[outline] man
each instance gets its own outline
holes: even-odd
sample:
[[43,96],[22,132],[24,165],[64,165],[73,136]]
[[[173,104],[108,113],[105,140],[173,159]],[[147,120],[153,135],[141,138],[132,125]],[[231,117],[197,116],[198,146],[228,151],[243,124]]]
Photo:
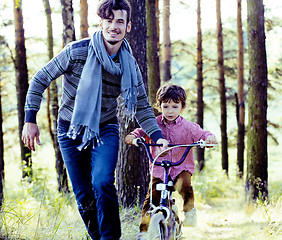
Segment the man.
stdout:
[[[25,114],[25,123],[22,134],[22,140],[31,150],[35,151],[35,140],[40,146],[39,131],[36,121],[36,115],[40,107],[43,92],[50,84],[54,80],[63,75],[63,88],[58,121],[58,139],[63,158],[70,178],[80,214],[92,239],[119,239],[121,235],[118,200],[114,183],[114,173],[118,157],[119,135],[119,129],[117,117],[117,107],[121,110],[123,118],[128,122],[135,116],[141,126],[154,141],[161,144],[166,148],[168,143],[162,136],[157,124],[151,107],[148,102],[139,68],[132,54],[130,46],[124,38],[126,32],[130,32],[131,26],[130,18],[131,10],[129,2],[125,0],[101,0],[96,13],[101,17],[100,25],[101,30],[95,32],[91,39],[85,39],[68,44],[64,49],[45,66],[37,72],[31,81],[26,101]],[[117,97],[122,102],[117,104]]]

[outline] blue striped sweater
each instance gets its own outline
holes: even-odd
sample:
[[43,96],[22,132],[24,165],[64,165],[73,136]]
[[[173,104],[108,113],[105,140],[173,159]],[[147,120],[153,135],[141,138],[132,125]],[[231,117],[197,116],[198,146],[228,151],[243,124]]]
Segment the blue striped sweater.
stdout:
[[[43,95],[43,93],[52,81],[63,75],[63,85],[62,94],[59,111],[59,119],[70,122],[72,116],[77,88],[79,83],[81,74],[88,54],[88,47],[90,39],[88,38],[68,44],[63,50],[41,69],[35,74],[30,83],[26,99],[25,110],[25,122],[31,122],[36,123],[36,115],[39,110]],[[136,119],[145,132],[156,142],[160,138],[162,138],[161,131],[158,126],[155,119],[152,108],[148,102],[142,78],[140,71],[138,71],[137,108]],[[120,93],[120,77],[111,75],[103,69],[102,74],[102,104],[100,124],[104,123],[116,117],[117,100],[116,100]],[[138,68],[137,62],[135,67]]]

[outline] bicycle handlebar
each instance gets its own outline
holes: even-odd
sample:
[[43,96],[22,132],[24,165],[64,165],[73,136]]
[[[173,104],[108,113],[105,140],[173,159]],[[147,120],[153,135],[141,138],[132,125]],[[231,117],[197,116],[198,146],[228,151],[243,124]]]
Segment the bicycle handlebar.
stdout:
[[[203,140],[200,140],[196,142],[191,144],[168,144],[168,147],[185,147],[192,146],[190,147],[196,146],[202,148],[212,146],[217,146],[217,144],[210,144]],[[149,146],[158,146],[160,147],[164,145],[162,144],[153,144],[147,143],[145,142],[145,138],[141,137],[142,138],[137,138],[132,140],[132,144],[138,147],[142,144],[142,142],[146,143]]]
[[[161,166],[165,169],[165,178],[164,183],[167,184],[169,171],[168,171],[170,167],[175,166],[177,166],[183,163],[189,152],[191,148],[196,146],[201,148],[206,147],[213,146],[217,146],[217,144],[207,144],[206,141],[202,140],[196,142],[191,144],[169,144],[167,149],[166,149],[160,153],[153,159],[149,147],[152,146],[157,146],[161,147],[163,145],[161,144],[152,144],[146,143],[146,142],[145,138],[141,137],[143,138],[137,138],[132,140],[132,144],[138,147],[142,145],[145,147],[146,152],[149,159],[152,163],[151,174],[150,172],[151,177],[150,186],[150,206],[154,208],[152,209],[156,209],[156,208],[152,202],[152,189],[153,169],[154,165]],[[171,150],[177,147],[186,147],[186,149],[182,156],[180,160],[176,162],[167,161],[157,162],[156,160],[164,153]],[[168,208],[163,208],[166,209]]]
[[156,159],[164,153],[169,151],[177,147],[186,147],[186,149],[183,155],[179,161],[175,162],[170,162],[170,166],[176,166],[181,164],[184,160],[188,154],[191,148],[196,146],[201,148],[208,147],[217,146],[217,144],[209,144],[205,142],[207,141],[201,140],[191,144],[169,144],[167,149],[164,150],[160,153],[158,155],[154,160],[149,149],[150,146],[158,146],[160,147],[164,145],[160,144],[152,144],[146,143],[146,142],[145,138],[141,137],[142,138],[137,138],[132,140],[132,144],[136,146],[141,146],[142,144],[145,148],[150,161],[156,165],[160,166],[164,163],[162,162],[157,162]]

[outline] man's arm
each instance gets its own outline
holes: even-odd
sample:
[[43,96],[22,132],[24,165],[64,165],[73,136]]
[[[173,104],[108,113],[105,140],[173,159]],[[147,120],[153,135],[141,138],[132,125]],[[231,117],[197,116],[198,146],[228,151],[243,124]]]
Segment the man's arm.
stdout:
[[22,133],[22,140],[24,143],[30,150],[35,151],[35,142],[39,145],[41,145],[39,138],[39,129],[36,123],[36,116],[41,104],[43,93],[52,81],[56,79],[67,71],[71,67],[70,58],[71,53],[67,45],[62,51],[51,60],[41,69],[35,74],[30,83],[28,91],[26,98],[25,109],[25,122]]
[[138,122],[141,127],[152,140],[156,143],[159,139],[163,138],[161,131],[158,125],[152,108],[148,101],[148,99],[143,82],[141,73],[138,67],[136,65],[138,82],[137,93],[137,100],[138,98],[137,105],[137,111],[135,116]]
[[70,64],[68,57],[67,50],[66,46],[60,53],[51,60],[42,68],[35,74],[30,82],[29,87],[26,98],[25,109],[25,122],[36,123],[36,115],[40,108],[41,102],[43,97],[43,93],[53,80],[57,79],[60,76],[69,68]]

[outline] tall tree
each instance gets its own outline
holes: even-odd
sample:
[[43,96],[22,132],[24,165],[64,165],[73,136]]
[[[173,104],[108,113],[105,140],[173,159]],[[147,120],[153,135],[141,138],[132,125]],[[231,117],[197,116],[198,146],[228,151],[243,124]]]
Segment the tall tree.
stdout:
[[170,0],[163,0],[163,57],[162,55],[163,61],[163,68],[162,81],[164,81],[165,82],[170,80],[171,78],[171,47],[170,28]]
[[[202,49],[202,39],[201,18],[201,0],[197,0],[197,122],[203,129],[204,111],[203,90],[203,68]],[[199,171],[202,171],[204,167],[204,148],[198,148],[197,151],[197,155],[198,167]]]
[[[53,31],[51,14],[51,10],[49,0],[43,0],[43,3],[45,11],[47,27],[47,45],[48,55],[49,59],[52,59],[54,54],[53,53]],[[47,90],[47,114],[48,124],[48,128],[51,138],[54,144],[54,135],[52,129],[52,123],[50,109],[50,88],[51,88],[50,86]]]
[[244,86],[244,49],[243,34],[242,23],[241,10],[242,12],[241,4],[241,0],[237,0],[237,37],[238,41],[237,72],[237,76],[238,94],[236,98],[237,99],[236,110],[238,131],[237,136],[237,175],[239,178],[243,178],[244,166],[244,149],[245,127],[245,109]]
[[147,36],[147,56],[148,64],[147,62],[148,72],[148,95],[150,103],[153,104],[157,101],[155,99],[156,93],[157,91],[160,86],[160,70],[159,55],[158,42],[159,44],[158,34],[156,4],[156,0],[146,0],[146,14]]
[[156,16],[156,33],[157,31],[158,40],[157,45],[159,53],[160,51],[160,39],[159,41],[160,37],[160,15],[159,4],[159,0],[155,0],[156,6],[155,4]]
[[19,126],[18,127],[21,152],[22,168],[22,177],[25,178],[27,177],[30,182],[32,179],[32,165],[31,150],[28,149],[21,140],[21,135],[24,123],[24,108],[28,86],[28,72],[26,59],[26,55],[25,40],[23,23],[22,6],[22,0],[13,0],[14,6],[14,15],[15,37],[15,59],[16,81],[17,101],[18,119]]
[[1,72],[0,75],[0,211],[1,211],[4,195],[3,196],[4,180],[4,149],[3,132],[3,128],[2,123],[3,125],[2,105],[2,89],[1,82],[2,84],[1,77]]
[[223,40],[222,30],[221,15],[221,0],[216,0],[216,10],[217,26],[216,30],[217,34],[217,44],[218,64],[219,86],[220,99],[221,115],[221,125],[220,123],[221,131],[221,143],[222,163],[222,168],[226,173],[228,176],[228,148],[227,127],[227,117],[226,96],[225,78],[224,73],[224,61]]
[[[138,126],[136,123],[131,123],[127,129],[122,119],[119,119],[120,125],[120,144],[119,159],[116,170],[117,179],[116,179],[119,197],[121,202],[124,207],[130,207],[136,204],[141,204],[144,202],[149,183],[148,172],[149,170],[148,161],[146,157],[145,152],[142,148],[129,147],[125,144],[124,139],[126,135]],[[136,59],[141,71],[145,86],[147,86],[147,71],[146,48],[146,25],[145,4],[145,0],[131,0],[132,12],[132,29],[126,38],[133,47],[133,54]]]
[[[58,188],[59,192],[69,192],[68,183],[67,173],[66,168],[64,164],[59,145],[57,138],[57,130],[58,108],[59,110],[58,103],[58,90],[56,81],[53,81],[50,86],[47,90],[47,109],[49,126],[49,130],[52,140],[55,153],[56,161],[55,167],[56,167],[57,174]],[[47,44],[49,60],[53,58],[53,34],[52,25],[51,10],[49,0],[43,0],[46,15],[47,23]],[[50,105],[51,107],[51,113],[50,110]]]
[[72,0],[61,0],[62,10],[63,28],[63,45],[65,45],[72,41],[73,41],[76,39],[75,34],[74,19],[73,14],[73,7]]
[[[64,46],[69,43],[75,40],[76,40],[75,33],[74,21],[73,12],[73,7],[72,0],[61,0],[62,9],[63,29],[63,44]],[[58,173],[59,191],[62,191],[67,192],[68,190],[67,175],[66,170],[61,154],[58,149],[55,148],[56,156],[56,168]],[[53,115],[58,115],[58,109],[56,105],[55,104],[53,108],[52,106]],[[53,101],[56,102],[57,100],[54,95]],[[56,138],[56,144],[58,144],[57,141],[57,135],[53,137]],[[52,127],[57,126],[55,122]]]
[[248,28],[247,26],[248,41],[249,69],[250,67],[248,86],[249,91],[248,94],[248,120],[247,151],[247,160],[248,158],[247,166],[246,189],[249,200],[258,198],[265,199],[268,197],[268,165],[267,142],[267,89],[268,85],[267,72],[267,66],[265,42],[264,17],[264,11],[263,0],[247,0],[247,16]]
[[88,5],[87,0],[80,0],[80,32],[81,38],[85,38],[89,36],[88,33]]

